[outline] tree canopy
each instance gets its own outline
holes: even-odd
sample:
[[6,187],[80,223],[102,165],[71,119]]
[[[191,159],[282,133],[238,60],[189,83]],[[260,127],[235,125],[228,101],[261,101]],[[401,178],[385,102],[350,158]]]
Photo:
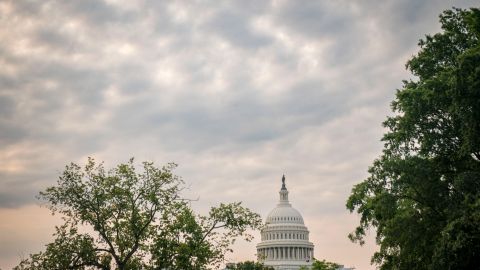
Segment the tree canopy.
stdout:
[[55,240],[47,245],[45,251],[32,255],[21,261],[15,270],[30,269],[157,269],[206,269],[217,266],[222,263],[234,240],[238,237],[243,237],[247,240],[253,239],[246,230],[259,228],[262,223],[260,216],[237,203],[221,204],[217,207],[212,207],[208,215],[199,215],[194,213],[190,206],[191,201],[182,198],[180,193],[183,187],[183,180],[172,173],[176,164],[169,164],[159,169],[150,162],[143,162],[139,173],[132,158],[128,163],[118,165],[107,172],[102,163],[97,163],[90,158],[84,168],[74,163],[68,165],[55,186],[47,188],[40,195],[52,212],[62,214],[65,224],[56,227]]
[[270,266],[265,266],[263,263],[250,261],[246,261],[244,262],[240,262],[235,264],[231,264],[227,265],[227,269],[230,270],[274,270],[274,268]]
[[308,268],[304,266],[299,269],[302,270],[336,270],[340,268],[340,265],[336,263],[323,260],[319,261],[321,260],[314,259],[312,264],[311,268]]
[[406,65],[416,78],[404,82],[402,89],[398,90],[392,105],[393,115],[382,124],[388,129],[383,138],[384,146],[382,154],[369,169],[369,178],[354,186],[347,202],[347,208],[360,214],[360,224],[350,236],[351,240],[363,243],[366,230],[370,227],[376,228],[376,240],[380,247],[371,260],[383,269],[477,269],[480,261],[480,42],[480,9],[474,8],[468,10],[454,9],[444,11],[440,16],[442,32],[432,35],[428,35],[419,42],[420,50]]

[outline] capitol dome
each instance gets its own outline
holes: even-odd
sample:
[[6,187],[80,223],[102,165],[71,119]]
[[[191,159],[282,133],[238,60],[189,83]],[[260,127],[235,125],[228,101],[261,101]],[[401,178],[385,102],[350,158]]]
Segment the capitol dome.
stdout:
[[300,213],[294,208],[290,206],[283,206],[283,205],[275,208],[271,211],[267,217],[266,222],[270,224],[289,223],[304,224],[303,218],[302,217]]
[[292,207],[288,199],[288,191],[285,184],[285,175],[282,178],[282,186],[279,193],[280,197],[279,203],[267,216],[264,229],[261,232],[261,241],[257,246],[257,252],[258,260],[268,266],[271,266],[278,270],[297,270],[303,266],[310,267],[313,256],[313,243],[309,242],[309,232],[299,211]]

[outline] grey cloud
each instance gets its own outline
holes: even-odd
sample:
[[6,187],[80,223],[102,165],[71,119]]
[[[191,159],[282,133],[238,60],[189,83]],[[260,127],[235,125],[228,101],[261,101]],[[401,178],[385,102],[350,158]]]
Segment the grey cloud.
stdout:
[[[276,105],[265,105],[249,99],[238,100],[225,110],[211,110],[201,104],[184,106],[182,100],[177,100],[179,106],[167,112],[153,109],[154,104],[143,106],[144,111],[150,111],[146,116],[142,113],[130,113],[137,105],[133,106],[131,110],[124,108],[117,114],[112,122],[118,130],[128,130],[128,134],[137,133],[142,133],[142,126],[149,126],[151,132],[161,138],[170,147],[174,149],[191,149],[204,150],[226,142],[240,145],[257,143],[288,135],[304,125],[319,125],[332,118],[340,115],[347,110],[330,102],[333,97],[326,95],[316,95],[309,89],[300,89],[291,97]],[[339,102],[343,101],[339,98]]]
[[[183,102],[178,100],[178,108],[167,111],[155,110],[152,103],[151,107],[145,106],[143,111],[136,110],[136,105],[131,108],[137,112],[124,108],[116,113],[112,122],[114,130],[123,131],[126,137],[133,136],[141,136],[145,126],[149,127],[149,135],[156,137],[169,149],[203,151],[209,148],[226,143],[244,143],[250,140],[256,140],[261,139],[268,135],[269,131],[265,128],[258,129],[255,118],[257,119],[263,117],[261,112],[258,114],[250,113],[250,117],[240,112],[241,115],[231,112],[226,111],[214,112],[200,105],[190,105],[187,107],[183,107]],[[250,106],[251,111],[258,111],[262,109]],[[245,119],[251,119],[254,121],[249,122]]]
[[123,23],[127,22],[132,19],[136,17],[134,13],[126,11],[122,11],[116,8],[112,5],[107,4],[103,1],[89,0],[83,0],[81,1],[54,1],[49,4],[55,6],[59,5],[62,10],[71,16],[81,18],[87,23],[93,27],[108,26],[108,24],[119,23]]
[[34,1],[22,0],[18,1],[8,1],[12,4],[16,14],[19,14],[27,16],[34,16],[38,14],[41,10],[43,6],[46,3],[43,1],[38,1],[32,0]]
[[357,61],[359,54],[370,53],[367,46],[368,42],[363,24],[364,18],[355,12],[350,2],[343,2],[339,1],[335,2],[309,1],[301,5],[295,2],[287,2],[276,11],[274,17],[275,23],[279,26],[287,30],[291,36],[299,36],[307,41],[314,41],[327,42],[331,45],[329,45],[322,61],[326,61],[330,67],[343,66]]
[[1,96],[0,94],[0,119],[3,119],[12,117],[12,116],[15,111],[15,106],[14,101],[11,97],[5,96]]
[[27,135],[28,133],[25,127],[22,127],[15,123],[16,104],[13,98],[4,95],[0,95],[0,151],[4,147],[16,142],[23,140]]
[[[119,23],[123,23],[127,20],[132,19],[136,16],[130,12],[120,10],[111,5],[108,4],[104,1],[87,0],[77,1],[59,1],[55,0],[39,1],[20,0],[18,1],[9,1],[15,10],[15,14],[19,14],[27,18],[32,18],[41,16],[45,16],[46,20],[41,22],[42,25],[48,24],[50,20],[58,24],[55,26],[60,29],[68,20],[75,19],[80,19],[85,24],[92,27],[89,31],[96,31],[101,30],[113,24]],[[55,39],[59,39],[58,35]]]
[[275,22],[282,26],[286,27],[293,30],[297,34],[303,35],[310,39],[321,39],[327,37],[335,36],[349,32],[355,22],[354,18],[348,9],[348,5],[342,5],[334,6],[340,2],[307,1],[300,4],[297,2],[291,1],[282,6],[275,16]]
[[[66,56],[62,61],[48,60],[43,57],[18,59],[8,53],[8,47],[3,50],[4,57],[14,64],[23,66],[20,73],[15,76],[0,74],[7,92],[19,91],[35,106],[33,115],[19,113],[1,125],[3,142],[10,143],[28,138],[35,138],[48,143],[57,142],[69,152],[81,155],[109,148],[108,142],[127,140],[133,137],[158,138],[158,145],[171,150],[177,149],[203,151],[223,145],[253,146],[281,138],[309,126],[320,126],[329,121],[350,112],[353,106],[359,106],[358,102],[352,101],[356,91],[366,91],[349,80],[371,79],[374,74],[368,71],[352,70],[346,82],[339,82],[335,89],[328,89],[322,80],[301,79],[275,101],[262,102],[261,91],[251,81],[256,75],[255,70],[245,70],[243,63],[236,63],[236,74],[228,74],[228,99],[220,106],[210,106],[209,101],[210,97],[201,95],[202,87],[209,87],[213,73],[202,68],[212,64],[207,56],[201,56],[208,49],[208,39],[192,39],[192,31],[200,31],[205,37],[214,34],[231,42],[232,46],[247,48],[269,47],[275,49],[273,63],[295,70],[296,55],[273,45],[272,38],[255,32],[251,25],[253,18],[269,12],[270,5],[257,6],[251,3],[238,3],[217,8],[211,17],[198,28],[193,25],[173,23],[164,4],[149,3],[154,20],[152,25],[165,32],[155,32],[160,39],[164,34],[173,37],[174,41],[163,51],[156,51],[148,35],[128,34],[142,51],[141,57],[146,57],[104,68],[77,64]],[[335,69],[356,60],[357,46],[362,43],[362,24],[357,22],[373,12],[370,6],[364,6],[366,13],[356,12],[347,4],[338,4],[345,9],[339,9],[333,4],[310,2],[301,5],[292,2],[273,13],[278,26],[290,29],[292,39],[299,35],[308,42],[326,38],[335,40],[325,60]],[[48,3],[66,16],[81,17],[89,30],[101,32],[110,27],[133,26],[141,19],[142,14],[121,11],[102,2],[84,1],[72,3]],[[192,87],[188,94],[177,94],[170,98],[174,103],[163,107],[164,86],[157,86],[150,76],[152,63],[165,57],[172,57],[181,63],[187,75],[187,82],[199,85],[180,86],[180,91],[185,91],[184,87]],[[74,131],[59,131],[56,127],[64,113],[77,109],[84,119],[92,119],[107,109],[104,91],[111,85],[116,85],[128,103],[112,108],[102,127],[89,130],[90,135],[78,134]],[[41,25],[35,32],[37,44],[49,44],[52,48],[67,49],[71,41],[49,25]],[[116,36],[106,34],[94,47],[90,44],[74,45],[79,52],[94,53],[86,50],[109,42]],[[35,3],[26,14],[42,21],[47,14],[42,12]],[[413,10],[390,19],[391,27],[400,25]],[[2,112],[12,114],[17,100],[7,100]],[[44,90],[42,84],[46,79],[58,83],[55,89]],[[413,18],[412,25],[426,7],[420,4]],[[384,5],[382,14],[392,11],[396,7]],[[377,99],[366,100],[372,107],[375,103]],[[66,105],[65,100],[73,100],[72,105]],[[221,71],[222,65],[213,67]],[[83,119],[66,119],[75,122]],[[89,129],[87,120],[84,128]],[[378,14],[377,20],[384,19]]]
[[38,32],[34,33],[35,37],[35,42],[39,45],[45,45],[49,46],[53,50],[58,51],[62,51],[65,53],[72,53],[74,49],[78,45],[76,41],[63,35],[56,30],[52,29],[40,29]]
[[[423,19],[427,17],[434,18],[438,15],[440,9],[432,9],[432,2],[418,1],[385,2],[381,4],[375,1],[371,1],[364,3],[365,12],[364,18],[370,20],[380,30],[381,38],[389,37],[387,39],[391,39],[391,43],[385,44],[385,48],[389,53],[386,57],[391,56],[403,51],[403,53],[416,48],[419,39],[423,37],[428,31],[438,25],[438,20],[430,20],[429,22],[419,23]],[[449,8],[447,5],[445,8]]]
[[321,81],[312,80],[310,81],[306,80],[292,88],[288,95],[285,96],[280,107],[285,115],[310,116],[315,118],[311,119],[308,119],[308,122],[318,125],[335,117],[341,116],[343,112],[348,112],[348,102],[352,97],[351,92],[347,89],[335,89],[337,90],[328,89],[323,85]]
[[9,186],[8,191],[0,191],[0,208],[16,208],[24,205],[29,204],[35,201],[35,197],[38,193],[37,187],[33,187],[27,188],[23,187],[19,189],[15,189],[10,187]]
[[131,62],[126,64],[107,70],[101,75],[105,77],[105,80],[111,83],[116,85],[121,94],[130,97],[134,97],[139,94],[146,92],[162,91],[161,89],[155,85],[155,84],[152,80],[150,73],[149,66],[142,63]]
[[[438,20],[425,20],[425,18],[436,18],[441,10],[450,8],[450,1],[438,1],[434,3],[427,1],[411,1],[387,1],[383,2],[373,1],[352,2],[348,1],[322,2],[311,1],[300,4],[292,1],[280,6],[274,13],[275,22],[281,27],[288,30],[290,35],[303,37],[307,40],[325,40],[332,41],[331,46],[328,47],[325,60],[332,66],[343,66],[353,64],[362,66],[367,58],[373,65],[378,65],[387,58],[397,57],[415,49],[419,39],[438,25]],[[383,44],[381,52],[372,48],[371,44]],[[473,1],[467,1],[460,3],[464,6],[474,6]],[[375,27],[376,34],[372,34],[370,27]]]
[[[194,25],[186,23],[175,22],[167,11],[168,7],[168,1],[149,1],[148,4],[143,7],[145,10],[149,10],[153,16],[154,22],[153,26],[156,34],[160,36],[167,36],[172,37],[181,41],[190,41],[193,31]],[[182,44],[184,42],[177,42],[176,45],[182,47],[188,47],[189,42]]]
[[222,10],[216,14],[207,24],[209,28],[213,30],[235,46],[239,46],[243,48],[255,49],[267,45],[271,42],[270,38],[255,32],[249,24],[249,20],[250,16],[246,14],[239,14],[230,10]]
[[6,147],[7,146],[23,140],[28,137],[29,132],[26,127],[23,127],[11,121],[3,120],[4,119],[0,120],[0,151]]
[[223,6],[224,9],[235,10],[241,11],[242,13],[249,14],[263,14],[271,9],[273,1],[263,1],[249,0],[245,0],[243,1],[231,1],[223,3],[224,7]]
[[[20,76],[24,78],[24,87],[32,93],[33,97],[41,100],[45,99],[44,105],[46,110],[53,109],[60,109],[65,108],[65,102],[69,97],[74,99],[73,104],[85,106],[95,106],[102,103],[103,99],[102,91],[108,86],[108,73],[103,70],[98,70],[71,64],[67,62],[60,62],[52,60],[46,60],[36,59],[29,62],[29,65]],[[59,84],[53,89],[45,89],[42,83],[49,80]]]
[[41,189],[45,188],[46,179],[51,180],[55,179],[54,174],[44,173],[49,169],[46,167],[32,165],[31,169],[32,172],[14,172],[10,173],[6,172],[0,172],[0,208],[16,208],[28,204],[38,202],[36,197],[39,193]]
[[385,57],[393,57],[416,49],[418,41],[427,34],[432,34],[439,30],[438,16],[444,10],[449,9],[456,5],[463,8],[473,7],[479,5],[474,1],[461,1],[454,3],[448,0],[436,1],[421,1],[410,0],[406,1],[385,1],[381,3],[377,1],[365,1],[357,3],[358,7],[364,12],[360,15],[375,24],[382,35],[381,37],[389,37],[384,40],[391,42],[384,44],[389,54]]

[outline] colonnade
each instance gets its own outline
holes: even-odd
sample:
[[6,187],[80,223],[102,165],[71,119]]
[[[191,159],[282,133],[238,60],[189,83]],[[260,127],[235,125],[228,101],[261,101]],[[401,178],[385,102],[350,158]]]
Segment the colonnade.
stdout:
[[299,233],[297,232],[280,232],[282,233],[274,232],[266,232],[261,234],[261,239],[262,241],[267,240],[288,239],[307,240],[308,240],[308,231],[305,232],[303,231]]
[[272,247],[268,248],[262,248],[258,249],[258,256],[263,260],[302,260],[302,261],[313,258],[313,248],[301,247]]

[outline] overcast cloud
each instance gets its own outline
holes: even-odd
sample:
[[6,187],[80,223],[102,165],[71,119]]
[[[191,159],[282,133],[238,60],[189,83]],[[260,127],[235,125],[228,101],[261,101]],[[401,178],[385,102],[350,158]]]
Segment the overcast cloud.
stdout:
[[[65,165],[70,162],[84,163],[89,155],[112,166],[133,156],[138,160],[151,160],[160,165],[172,161],[180,165],[177,171],[191,187],[185,195],[201,199],[193,206],[201,212],[220,201],[240,201],[265,217],[277,202],[281,176],[285,173],[292,203],[303,215],[315,246],[316,257],[363,269],[375,269],[368,264],[375,249],[373,236],[363,248],[349,242],[347,235],[356,225],[358,217],[347,212],[344,205],[352,186],[367,176],[367,168],[381,150],[382,122],[389,113],[389,104],[402,80],[410,78],[404,67],[405,63],[417,50],[418,38],[439,31],[438,14],[454,5],[466,8],[474,5],[475,1],[151,1],[92,0],[72,1],[8,1],[0,1],[0,200],[0,267],[9,268],[16,264],[21,256],[40,251],[50,238],[56,219],[39,206],[35,196],[41,190],[54,183]],[[256,239],[251,243],[239,243],[230,259],[236,261],[254,258]]]

